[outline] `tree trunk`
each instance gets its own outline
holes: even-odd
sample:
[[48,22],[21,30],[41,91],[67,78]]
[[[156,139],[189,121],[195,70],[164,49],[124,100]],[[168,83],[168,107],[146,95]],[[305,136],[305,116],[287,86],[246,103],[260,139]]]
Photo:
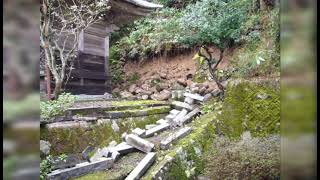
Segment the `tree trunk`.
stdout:
[[223,54],[224,50],[222,49],[220,49],[220,56],[218,61],[217,62],[214,66],[213,68],[211,64],[209,64],[209,70],[212,77],[218,86],[218,87],[223,94],[224,92],[224,88],[222,84],[218,81],[217,77],[215,77],[215,74],[214,74],[219,64],[222,60],[223,58]]
[[48,100],[51,100],[51,80],[50,71],[48,66],[46,63],[45,67],[46,73],[46,80],[47,90],[47,94]]
[[62,81],[58,80],[56,80],[55,85],[54,93],[55,99],[58,99],[58,97],[61,93],[62,85]]

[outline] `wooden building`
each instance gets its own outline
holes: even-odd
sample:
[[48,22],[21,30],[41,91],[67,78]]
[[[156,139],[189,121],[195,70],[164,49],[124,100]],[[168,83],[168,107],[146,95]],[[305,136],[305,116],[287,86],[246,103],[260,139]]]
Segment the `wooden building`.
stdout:
[[[162,5],[155,4],[144,0],[109,0],[109,4],[111,7],[106,16],[107,18],[89,27],[79,35],[78,58],[71,73],[71,77],[64,88],[65,90],[74,94],[103,94],[106,92],[111,92],[111,81],[109,69],[109,41],[111,33],[119,29],[123,25],[131,22],[139,18],[146,16],[158,8],[162,8]],[[46,89],[44,83],[42,86],[42,91]],[[54,83],[51,83],[51,90],[53,89]],[[45,79],[43,75],[43,79]]]

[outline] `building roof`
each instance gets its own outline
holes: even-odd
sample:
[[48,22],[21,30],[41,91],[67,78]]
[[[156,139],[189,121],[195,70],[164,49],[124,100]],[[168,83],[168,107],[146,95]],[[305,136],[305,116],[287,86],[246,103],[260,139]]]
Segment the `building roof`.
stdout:
[[107,20],[106,18],[107,23],[112,24],[119,26],[129,23],[139,18],[146,16],[156,10],[163,7],[162,5],[153,3],[143,0],[109,0],[109,3],[111,7],[107,15]]

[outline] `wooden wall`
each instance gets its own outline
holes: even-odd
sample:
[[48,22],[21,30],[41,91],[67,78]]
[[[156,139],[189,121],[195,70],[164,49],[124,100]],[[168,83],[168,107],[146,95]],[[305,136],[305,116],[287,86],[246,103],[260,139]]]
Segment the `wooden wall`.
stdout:
[[103,25],[103,23],[98,23],[88,28],[84,31],[80,33],[79,37],[78,56],[73,69],[69,80],[66,87],[64,87],[66,91],[71,92],[75,94],[103,94],[106,92],[111,92],[111,80],[109,74],[109,38],[111,30]]

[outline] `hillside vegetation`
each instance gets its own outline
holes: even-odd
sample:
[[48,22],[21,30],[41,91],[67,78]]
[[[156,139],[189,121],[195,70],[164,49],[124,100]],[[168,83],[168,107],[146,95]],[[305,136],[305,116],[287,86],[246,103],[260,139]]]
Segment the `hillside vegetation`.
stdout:
[[190,0],[186,1],[170,0],[157,0],[156,2],[164,5],[164,8],[154,13],[150,16],[134,22],[134,23],[123,28],[114,34],[110,55],[111,66],[115,83],[124,79],[122,68],[125,62],[130,61],[144,62],[154,57],[165,56],[174,56],[202,45],[214,46],[218,48],[223,48],[239,47],[238,53],[233,57],[232,64],[237,70],[236,76],[247,76],[268,75],[279,71],[279,8],[269,8],[263,12],[259,7],[250,0]]

